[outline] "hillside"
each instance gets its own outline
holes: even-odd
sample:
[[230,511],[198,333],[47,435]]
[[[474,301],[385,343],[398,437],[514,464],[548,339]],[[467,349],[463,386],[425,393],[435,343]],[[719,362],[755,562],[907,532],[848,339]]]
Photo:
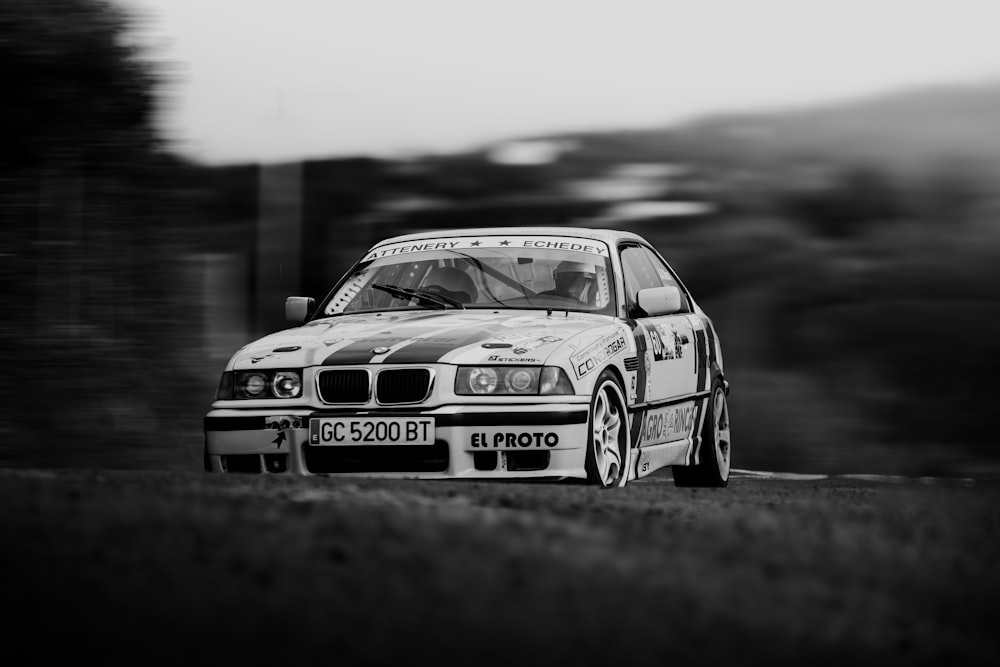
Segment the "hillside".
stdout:
[[574,154],[575,159],[598,162],[673,161],[681,160],[707,164],[762,165],[784,160],[859,163],[912,173],[923,171],[937,164],[976,165],[1000,174],[1000,88],[999,81],[986,84],[945,86],[915,89],[825,106],[784,111],[711,116],[673,127],[613,133],[563,134],[542,139],[574,142],[578,147]]

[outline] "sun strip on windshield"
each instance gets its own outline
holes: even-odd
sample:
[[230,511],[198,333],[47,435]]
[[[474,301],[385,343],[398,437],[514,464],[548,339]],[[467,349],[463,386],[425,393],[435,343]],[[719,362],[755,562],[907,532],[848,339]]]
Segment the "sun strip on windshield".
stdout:
[[486,237],[461,237],[402,242],[376,247],[366,254],[363,261],[402,255],[410,253],[440,250],[463,250],[477,248],[495,248],[572,251],[608,257],[609,253],[607,245],[601,241],[568,237],[546,236],[488,236]]

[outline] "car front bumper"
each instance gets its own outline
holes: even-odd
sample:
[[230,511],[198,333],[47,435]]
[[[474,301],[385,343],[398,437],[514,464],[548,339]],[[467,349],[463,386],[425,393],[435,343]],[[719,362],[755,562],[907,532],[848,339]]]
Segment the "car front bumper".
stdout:
[[[447,405],[425,410],[371,410],[359,411],[261,408],[247,409],[214,408],[205,415],[205,469],[216,473],[280,473],[439,479],[586,478],[585,461],[588,432],[589,402],[582,398],[575,402],[506,406],[484,405]],[[310,444],[310,421],[329,417],[417,417],[434,419],[434,442],[422,445],[375,442],[368,444]]]

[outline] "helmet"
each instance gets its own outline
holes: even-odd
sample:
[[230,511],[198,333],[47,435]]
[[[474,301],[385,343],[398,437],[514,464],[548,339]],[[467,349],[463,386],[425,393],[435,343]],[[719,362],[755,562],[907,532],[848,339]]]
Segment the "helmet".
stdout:
[[593,265],[578,261],[565,260],[559,263],[553,272],[553,276],[556,287],[556,291],[565,296],[571,296],[582,301],[588,301],[592,295],[589,292],[589,287],[596,281],[596,271]]
[[424,287],[440,292],[464,303],[472,303],[476,300],[478,291],[473,280],[466,272],[454,267],[435,267],[428,272],[423,282]]
[[558,278],[562,274],[568,273],[577,274],[581,274],[592,279],[596,278],[596,273],[593,266],[584,262],[576,261],[566,260],[559,263],[553,272],[554,278]]

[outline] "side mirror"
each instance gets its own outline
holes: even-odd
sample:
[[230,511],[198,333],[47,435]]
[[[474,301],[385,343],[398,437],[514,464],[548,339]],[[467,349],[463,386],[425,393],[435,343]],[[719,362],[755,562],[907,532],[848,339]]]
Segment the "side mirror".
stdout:
[[312,297],[294,296],[290,296],[286,298],[285,307],[285,317],[288,322],[296,324],[302,324],[311,313],[315,306],[315,301]]
[[642,289],[637,292],[637,303],[649,317],[673,314],[679,312],[682,306],[682,301],[679,288],[675,286],[666,286],[662,287]]

